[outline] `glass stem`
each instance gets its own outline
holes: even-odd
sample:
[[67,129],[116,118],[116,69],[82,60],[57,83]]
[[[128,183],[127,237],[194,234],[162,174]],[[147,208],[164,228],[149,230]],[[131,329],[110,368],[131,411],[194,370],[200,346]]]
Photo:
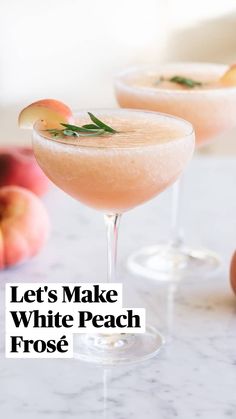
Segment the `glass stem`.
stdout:
[[180,195],[181,183],[182,183],[181,179],[176,181],[172,187],[172,204],[171,225],[171,246],[176,247],[180,247],[183,242],[183,232],[181,228],[180,227]]
[[116,268],[117,250],[117,246],[118,234],[119,224],[121,216],[120,214],[108,214],[104,216],[104,218],[107,230],[107,249],[108,267],[107,280],[110,284],[110,282],[115,282],[116,280]]

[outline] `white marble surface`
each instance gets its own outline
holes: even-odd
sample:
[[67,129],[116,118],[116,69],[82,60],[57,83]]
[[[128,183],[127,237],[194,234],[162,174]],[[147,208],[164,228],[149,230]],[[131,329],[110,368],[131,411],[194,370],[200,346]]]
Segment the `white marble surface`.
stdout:
[[[186,174],[185,183],[185,196],[183,200],[183,221],[186,228],[188,241],[204,244],[220,253],[224,263],[221,271],[215,276],[182,283],[177,291],[173,307],[168,302],[168,289],[153,282],[132,276],[125,270],[125,261],[128,254],[143,244],[153,244],[168,233],[170,194],[166,192],[156,200],[125,215],[121,224],[119,256],[120,266],[119,270],[120,278],[125,284],[126,301],[131,305],[146,306],[149,320],[168,337],[168,343],[157,358],[142,364],[104,371],[102,367],[96,367],[73,360],[6,360],[2,352],[0,362],[0,419],[132,419],[142,419],[146,417],[153,419],[191,419],[195,418],[208,419],[236,418],[236,299],[230,290],[228,278],[228,266],[230,256],[236,246],[236,159],[204,158],[195,159]],[[40,255],[23,266],[0,273],[1,287],[1,350],[3,350],[3,301],[4,283],[14,281],[96,281],[105,279],[105,234],[101,215],[73,201],[57,190],[52,190],[45,199],[52,219],[52,236],[47,246]]]

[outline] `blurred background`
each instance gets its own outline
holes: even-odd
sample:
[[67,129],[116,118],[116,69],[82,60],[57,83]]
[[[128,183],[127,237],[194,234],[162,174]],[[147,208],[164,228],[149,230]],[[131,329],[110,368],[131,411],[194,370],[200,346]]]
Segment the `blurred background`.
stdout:
[[[0,0],[0,123],[0,143],[30,143],[30,133],[17,129],[17,116],[21,108],[33,101],[46,97],[52,97],[64,101],[74,108],[109,106],[116,106],[113,91],[113,76],[126,66],[148,63],[157,63],[167,61],[203,61],[229,63],[236,62],[236,0],[200,0],[193,2],[185,0],[62,0]],[[236,153],[236,129],[207,148],[203,153],[232,154]]]

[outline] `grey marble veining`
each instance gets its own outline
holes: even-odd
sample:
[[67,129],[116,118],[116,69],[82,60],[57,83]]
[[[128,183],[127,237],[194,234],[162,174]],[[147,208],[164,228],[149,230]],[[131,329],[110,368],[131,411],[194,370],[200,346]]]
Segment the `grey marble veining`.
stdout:
[[182,219],[188,241],[196,244],[200,243],[220,253],[223,261],[222,269],[213,277],[184,281],[173,294],[172,288],[130,275],[125,268],[125,261],[128,253],[145,244],[153,244],[166,236],[169,230],[170,192],[166,192],[157,199],[126,214],[121,222],[119,256],[119,277],[124,283],[125,303],[147,307],[149,322],[158,327],[167,338],[167,343],[159,356],[148,362],[106,370],[102,368],[72,360],[8,360],[3,357],[4,320],[3,315],[4,282],[33,281],[104,281],[106,277],[105,254],[106,248],[104,227],[101,215],[77,203],[54,188],[45,199],[52,221],[52,233],[50,241],[40,255],[21,267],[11,269],[0,273],[1,308],[0,325],[1,330],[0,387],[0,417],[6,419],[143,419],[147,416],[151,419],[219,419],[236,418],[236,299],[229,288],[228,273],[229,258],[236,246],[236,159],[197,158],[192,164],[185,176],[185,194],[182,204]]

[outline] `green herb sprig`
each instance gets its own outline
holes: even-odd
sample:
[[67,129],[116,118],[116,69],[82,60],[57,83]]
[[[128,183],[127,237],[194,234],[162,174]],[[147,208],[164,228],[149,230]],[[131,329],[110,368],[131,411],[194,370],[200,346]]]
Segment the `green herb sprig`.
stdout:
[[190,88],[193,88],[197,86],[201,86],[202,84],[201,82],[194,80],[190,78],[188,78],[181,76],[175,76],[171,78],[170,77],[169,81],[172,82],[180,84]]
[[61,125],[65,128],[61,129],[54,129],[54,128],[45,130],[55,137],[62,136],[87,137],[100,136],[108,133],[110,134],[114,134],[118,132],[114,129],[103,122],[90,112],[88,112],[88,114],[90,118],[92,123],[80,126],[69,124],[61,123]]
[[193,88],[197,86],[201,86],[204,84],[201,82],[197,81],[190,78],[187,78],[183,76],[179,76],[178,75],[174,76],[169,79],[162,76],[159,79],[156,83],[156,85],[158,85],[163,81],[168,81],[182,85],[189,88]]

